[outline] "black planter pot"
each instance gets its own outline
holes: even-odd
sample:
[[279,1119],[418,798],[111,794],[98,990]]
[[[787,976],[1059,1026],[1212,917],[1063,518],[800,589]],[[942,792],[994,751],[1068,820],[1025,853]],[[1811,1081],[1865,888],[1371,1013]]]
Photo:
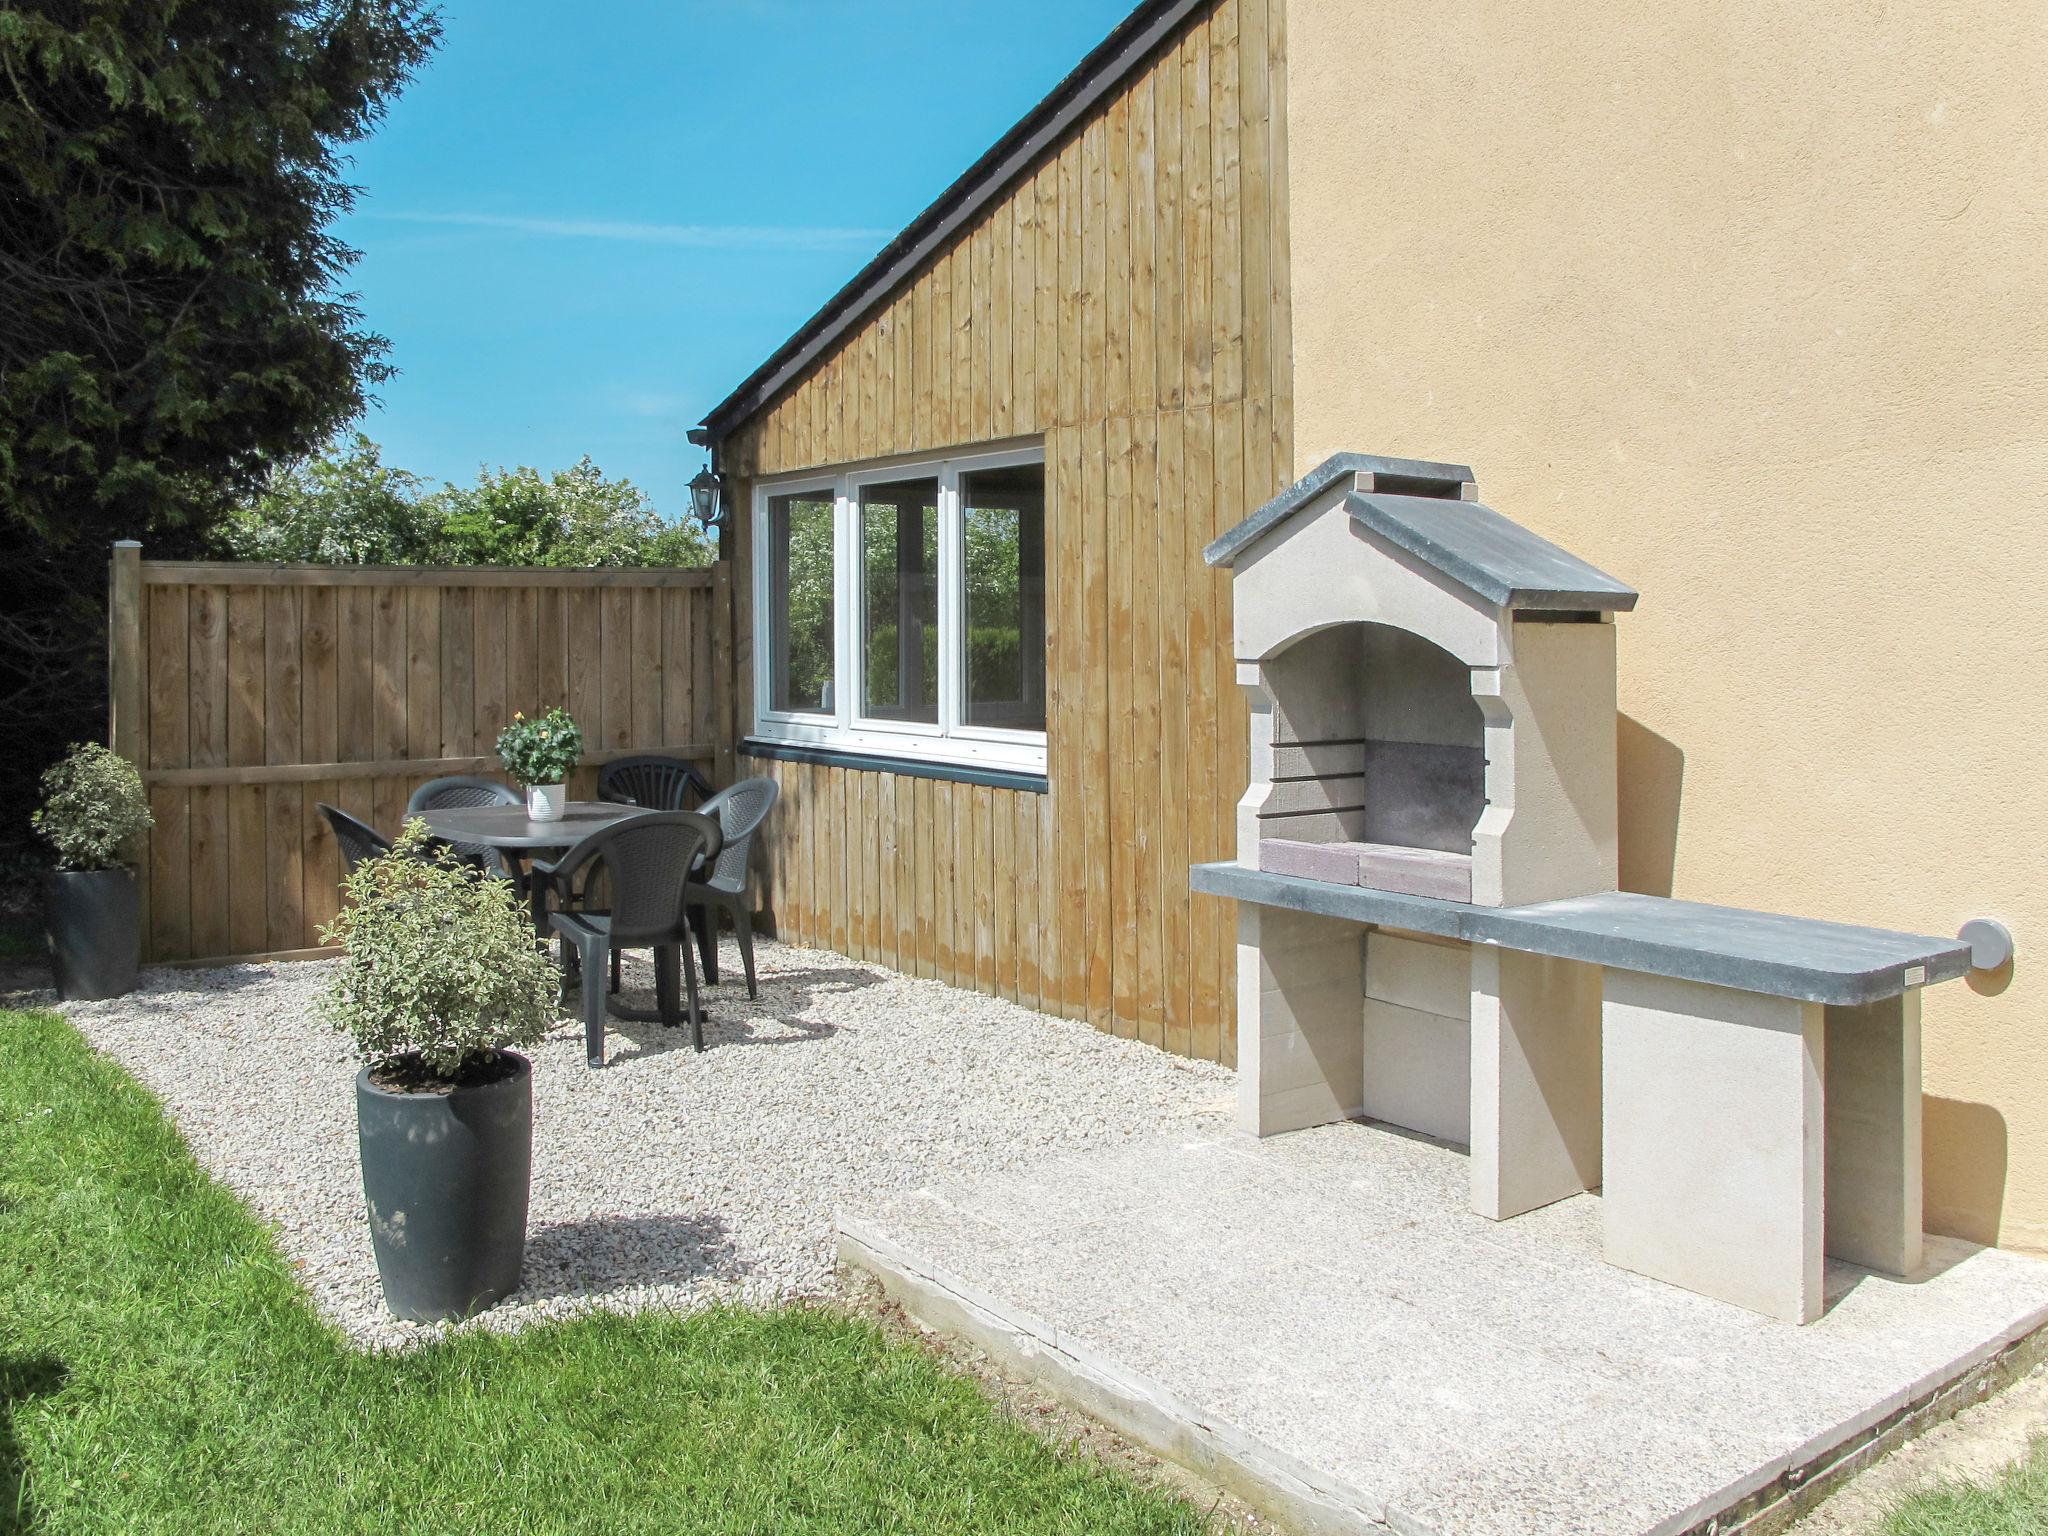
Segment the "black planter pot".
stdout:
[[361,1161],[376,1261],[388,1308],[400,1319],[425,1322],[465,1318],[488,1307],[517,1289],[523,1257],[530,1185],[532,1116],[531,1065],[525,1058],[509,1053],[518,1070],[502,1080],[443,1093],[396,1093],[377,1087],[364,1067],[356,1080]]
[[58,994],[66,1000],[100,1000],[120,996],[134,989],[140,958],[140,902],[138,888],[129,870],[116,869],[97,871],[54,871],[46,878],[44,911],[53,971]]

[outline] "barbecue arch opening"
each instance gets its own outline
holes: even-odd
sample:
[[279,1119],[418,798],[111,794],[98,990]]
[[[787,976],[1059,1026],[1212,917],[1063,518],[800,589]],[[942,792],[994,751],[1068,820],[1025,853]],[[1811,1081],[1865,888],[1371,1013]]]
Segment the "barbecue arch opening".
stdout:
[[1471,900],[1473,833],[1486,804],[1485,721],[1472,692],[1471,670],[1453,654],[1410,630],[1378,622],[1344,622],[1304,635],[1264,661],[1264,682],[1271,699],[1272,769],[1264,801],[1254,807],[1261,869],[1452,900]]

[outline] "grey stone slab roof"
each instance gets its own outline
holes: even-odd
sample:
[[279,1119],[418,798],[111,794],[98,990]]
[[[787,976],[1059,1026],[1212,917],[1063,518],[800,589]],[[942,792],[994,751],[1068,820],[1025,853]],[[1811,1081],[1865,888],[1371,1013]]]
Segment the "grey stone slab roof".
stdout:
[[1230,564],[1242,550],[1343,479],[1363,473],[1455,484],[1475,484],[1473,473],[1468,466],[1341,451],[1331,456],[1205,548],[1204,561],[1211,566]]
[[1640,595],[1632,588],[1490,508],[1476,502],[1376,493],[1353,493],[1345,503],[1354,520],[1489,601],[1510,609],[1629,611]]
[[1191,868],[1193,890],[1260,904],[1810,1002],[1850,1006],[1898,995],[1914,987],[1961,977],[1970,969],[1970,946],[1954,940],[1622,892],[1501,909],[1345,886],[1214,863]]
[[[1638,600],[1637,591],[1474,499],[1401,493],[1401,486],[1381,490],[1355,491],[1345,501],[1351,517],[1360,524],[1488,601],[1507,608],[1561,611],[1628,611]],[[1204,560],[1212,566],[1233,564],[1239,555],[1343,480],[1367,473],[1385,481],[1410,481],[1425,486],[1471,488],[1476,482],[1469,466],[1347,452],[1335,454],[1205,548]]]

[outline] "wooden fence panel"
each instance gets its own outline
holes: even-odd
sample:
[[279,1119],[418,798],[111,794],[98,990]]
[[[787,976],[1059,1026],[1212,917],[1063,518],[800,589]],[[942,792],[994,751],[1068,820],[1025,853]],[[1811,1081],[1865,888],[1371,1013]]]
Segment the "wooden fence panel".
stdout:
[[586,758],[571,779],[571,794],[589,797],[602,761],[655,751],[692,760],[721,783],[732,775],[731,582],[723,569],[673,570],[343,567],[147,561],[129,544],[116,548],[110,588],[110,738],[142,770],[158,824],[142,863],[147,958],[165,962],[287,954],[313,949],[338,907],[342,859],[318,806],[328,802],[393,834],[414,788],[443,773],[499,773],[494,741],[509,718],[566,703],[586,730]]

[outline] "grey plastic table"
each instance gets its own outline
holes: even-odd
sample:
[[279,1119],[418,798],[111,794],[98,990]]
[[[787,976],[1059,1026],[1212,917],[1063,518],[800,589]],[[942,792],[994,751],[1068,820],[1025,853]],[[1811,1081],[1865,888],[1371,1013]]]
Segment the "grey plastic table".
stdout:
[[[648,812],[646,807],[608,802],[569,802],[561,819],[546,821],[531,820],[522,806],[453,807],[421,813],[430,833],[447,841],[486,845],[514,853],[534,853],[567,849],[586,836],[619,821]],[[529,901],[536,932],[545,943],[550,937],[547,882],[529,880]],[[659,1022],[659,1011],[636,1008],[614,998],[608,999],[608,1011],[618,1018],[641,1022]]]
[[577,802],[569,802],[561,819],[549,821],[532,821],[523,806],[448,807],[420,813],[430,832],[439,837],[509,849],[532,850],[569,847],[587,835],[624,818],[641,813],[643,808],[610,802]]
[[[569,848],[588,835],[625,818],[643,813],[643,808],[607,802],[569,802],[561,819],[546,821],[531,820],[522,806],[450,807],[421,813],[429,832],[445,841],[484,845],[512,852],[530,854]],[[529,881],[529,896],[536,932],[544,939],[549,937],[546,883]]]

